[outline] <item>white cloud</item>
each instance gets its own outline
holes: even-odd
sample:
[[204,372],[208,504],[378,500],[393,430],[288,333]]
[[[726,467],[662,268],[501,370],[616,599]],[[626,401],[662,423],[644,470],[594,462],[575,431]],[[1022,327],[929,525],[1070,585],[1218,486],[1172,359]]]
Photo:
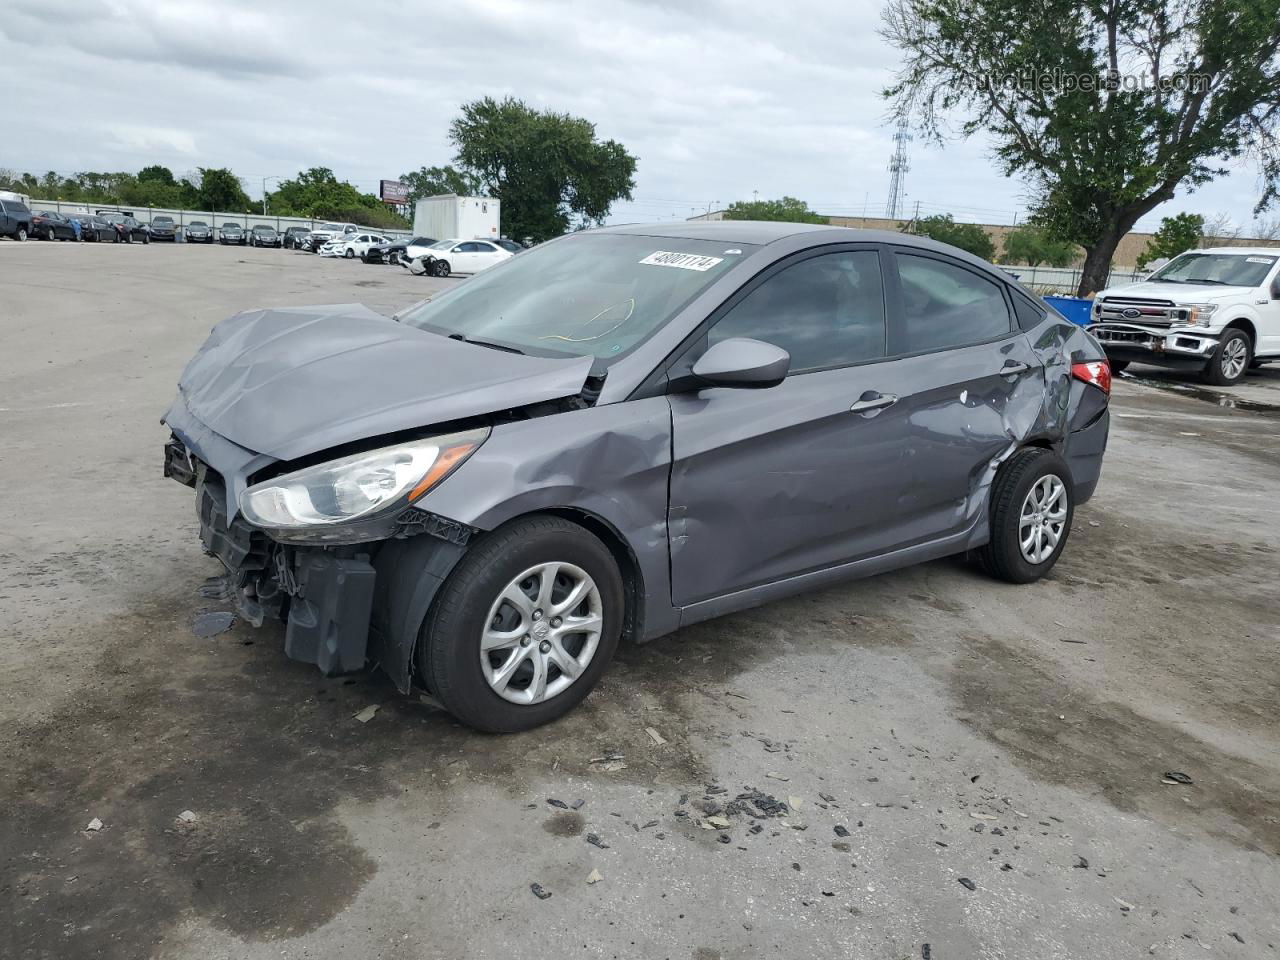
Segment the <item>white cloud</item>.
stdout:
[[[790,194],[825,212],[882,212],[888,188],[887,164],[892,145],[880,94],[899,58],[877,34],[880,0],[766,2],[762,0],[553,0],[352,4],[346,0],[177,2],[173,0],[5,0],[0,26],[0,63],[29,65],[6,73],[6,115],[20,119],[24,134],[0,148],[0,166],[33,170],[137,169],[147,164],[232,167],[254,191],[264,176],[289,175],[310,165],[325,165],[371,192],[382,178],[451,159],[447,128],[461,104],[481,96],[510,94],[542,107],[583,115],[640,157],[634,201],[614,208],[619,219],[683,217],[711,202]],[[913,145],[907,206],[972,218],[1007,219],[1023,208],[1023,186],[998,175],[981,140],[938,147]],[[1158,211],[1221,209],[1246,222],[1257,178],[1247,169]],[[33,68],[46,58],[58,68]]]

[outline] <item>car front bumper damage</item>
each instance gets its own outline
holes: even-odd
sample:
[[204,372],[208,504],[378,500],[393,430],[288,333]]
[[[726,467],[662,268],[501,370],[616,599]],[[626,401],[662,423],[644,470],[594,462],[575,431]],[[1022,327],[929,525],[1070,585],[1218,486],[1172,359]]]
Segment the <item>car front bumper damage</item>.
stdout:
[[1219,335],[1184,327],[1167,329],[1115,322],[1091,324],[1087,329],[1103,346],[1109,357],[1170,366],[1185,365],[1201,365],[1209,359],[1217,348],[1220,339]]
[[231,601],[242,618],[258,628],[271,619],[285,622],[285,652],[291,659],[314,664],[326,677],[356,671],[371,663],[380,664],[402,692],[409,692],[412,680],[412,650],[433,597],[459,558],[475,529],[411,507],[366,529],[367,542],[312,546],[278,541],[234,512],[221,476],[192,453],[175,433],[165,446],[164,475],[195,488],[200,536],[205,552],[219,561],[225,572],[205,586],[206,595]]

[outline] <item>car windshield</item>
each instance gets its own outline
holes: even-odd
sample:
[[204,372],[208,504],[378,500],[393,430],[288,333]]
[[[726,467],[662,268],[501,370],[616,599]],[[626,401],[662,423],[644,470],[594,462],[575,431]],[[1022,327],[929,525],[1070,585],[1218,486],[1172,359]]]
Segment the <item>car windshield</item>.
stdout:
[[1154,282],[1197,283],[1254,287],[1262,284],[1271,268],[1276,262],[1277,256],[1213,253],[1197,253],[1184,253],[1155,272],[1149,279]]
[[452,240],[442,240],[431,245],[428,249],[435,250],[447,250],[460,241]]
[[157,217],[151,222],[155,225],[169,226],[175,222],[170,217]]
[[200,221],[194,221],[187,225],[190,227],[207,227],[207,223]]
[[222,229],[233,230],[240,230],[241,226],[237,223],[225,223],[222,225]]
[[256,233],[275,233],[274,228],[269,226],[261,225],[259,226],[255,226],[252,230]]
[[46,211],[35,211],[34,216],[44,217],[51,219],[58,219],[58,216],[52,212]]
[[315,228],[319,231],[330,232],[342,232],[343,228],[341,224],[335,224],[330,223],[326,224],[322,224],[319,228]]
[[400,322],[446,335],[489,342],[534,354],[592,356],[608,364],[648,339],[683,307],[755,248],[742,243],[599,233],[567,237],[503,262],[400,316]]

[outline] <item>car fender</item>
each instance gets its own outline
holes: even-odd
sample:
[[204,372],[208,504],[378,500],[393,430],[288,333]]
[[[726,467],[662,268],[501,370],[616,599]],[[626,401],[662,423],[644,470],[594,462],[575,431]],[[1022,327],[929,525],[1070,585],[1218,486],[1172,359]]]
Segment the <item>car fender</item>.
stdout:
[[678,613],[671,604],[667,519],[668,486],[671,464],[671,411],[665,396],[581,409],[497,425],[486,442],[458,470],[413,506],[485,532],[514,519],[542,511],[578,512],[599,520],[615,533],[634,559],[644,591],[638,602],[636,640],[648,640],[677,628]]

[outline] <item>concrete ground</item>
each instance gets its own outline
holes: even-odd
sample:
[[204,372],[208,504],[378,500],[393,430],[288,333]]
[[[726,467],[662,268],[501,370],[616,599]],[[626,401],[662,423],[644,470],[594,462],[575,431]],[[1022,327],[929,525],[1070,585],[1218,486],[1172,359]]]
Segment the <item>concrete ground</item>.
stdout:
[[[248,306],[359,301],[389,313],[450,282],[277,250],[1,242],[0,247],[0,885],[0,955],[9,958],[544,958],[979,958],[1274,957],[1280,954],[1280,646],[1277,553],[1280,525],[1280,368],[1270,368],[1237,390],[1192,394],[1174,376],[1136,367],[1115,386],[1112,442],[1097,497],[1078,512],[1069,548],[1049,579],[1027,588],[994,583],[957,561],[939,562],[770,605],[622,651],[598,691],[563,721],[520,737],[477,736],[373,674],[328,680],[283,656],[281,630],[241,626],[207,639],[193,635],[195,616],[216,606],[196,590],[217,568],[198,548],[190,491],[160,476],[161,424],[180,369],[216,320]],[[771,803],[753,790],[792,805],[790,816],[764,816]],[[1256,410],[1221,405],[1224,395],[1254,399]],[[352,715],[379,704],[367,724]]]

